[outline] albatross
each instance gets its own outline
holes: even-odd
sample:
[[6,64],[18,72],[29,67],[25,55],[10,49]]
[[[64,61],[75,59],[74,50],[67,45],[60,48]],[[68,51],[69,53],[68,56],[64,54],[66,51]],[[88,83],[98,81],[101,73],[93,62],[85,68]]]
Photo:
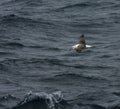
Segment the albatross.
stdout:
[[84,34],[82,34],[79,39],[79,44],[77,44],[73,46],[72,45],[72,49],[76,50],[76,52],[80,52],[84,49],[93,47],[91,45],[87,45],[85,39]]

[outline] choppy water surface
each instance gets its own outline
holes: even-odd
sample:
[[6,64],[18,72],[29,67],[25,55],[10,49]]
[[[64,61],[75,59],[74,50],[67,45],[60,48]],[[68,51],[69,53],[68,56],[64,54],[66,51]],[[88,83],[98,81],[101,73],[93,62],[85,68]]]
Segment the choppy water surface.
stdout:
[[[120,109],[120,29],[120,0],[52,0],[5,0],[0,2],[0,109],[10,109],[16,105],[15,109],[49,109],[47,108],[56,109]],[[87,49],[80,53],[76,53],[75,51],[71,50],[71,46],[77,43],[78,39],[81,34],[85,34],[87,43],[93,46],[93,48]],[[54,99],[53,93],[57,91],[61,91],[63,96],[59,102],[59,97]],[[40,92],[46,93],[47,98],[43,98],[52,101],[48,103],[41,99]],[[37,96],[37,98],[32,96],[35,99],[31,99],[31,95]],[[20,108],[18,103],[21,103],[22,100],[24,103],[20,105]],[[29,91],[33,92],[29,96]],[[58,106],[53,105],[54,103]],[[40,97],[40,101],[38,100]]]

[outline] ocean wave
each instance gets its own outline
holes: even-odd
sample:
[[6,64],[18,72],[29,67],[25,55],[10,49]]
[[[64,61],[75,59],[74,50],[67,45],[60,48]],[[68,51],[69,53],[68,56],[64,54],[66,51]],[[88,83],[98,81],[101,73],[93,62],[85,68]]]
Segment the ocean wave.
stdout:
[[7,49],[21,49],[26,46],[18,42],[4,42],[6,43],[2,43],[0,44],[0,48],[4,49],[2,48]]
[[6,25],[10,26],[14,27],[12,26],[19,28],[19,26],[21,26],[23,27],[19,29],[23,29],[23,28],[27,27],[25,28],[32,27],[32,29],[36,28],[37,25],[38,27],[37,26],[37,30],[39,26],[39,28],[48,28],[46,29],[51,28],[53,28],[56,24],[56,23],[51,21],[45,20],[43,19],[45,18],[36,18],[32,17],[34,18],[28,16],[28,17],[17,14],[10,14],[2,16],[1,15],[0,24],[2,25],[6,24]]
[[11,47],[23,48],[25,46],[23,44],[16,42],[10,42],[12,43],[7,43],[4,45]]
[[35,45],[31,46],[27,46],[27,47],[37,49],[39,49],[51,51],[60,51],[60,49],[56,47],[44,46]]
[[104,54],[100,56],[97,57],[102,58],[104,59],[114,57],[112,55],[108,54]]
[[68,25],[71,25],[73,27],[83,27],[86,28],[84,27],[91,28],[95,28],[108,27],[111,25],[110,22],[111,21],[100,20],[102,19],[96,19],[86,20],[84,19],[85,22],[81,21],[74,21],[69,24],[69,23],[68,21]]
[[[78,82],[77,83],[81,81],[86,81],[92,82],[96,81],[99,82],[97,81],[102,82],[107,82],[109,81],[102,77],[91,76],[87,75],[79,74],[67,73],[69,74],[61,74],[50,77],[40,79],[42,80],[40,81],[47,82],[56,82],[60,83],[58,82],[65,84],[65,83],[68,84],[70,83],[65,81],[73,80]],[[72,83],[71,84],[75,82],[71,81]],[[78,81],[79,79],[80,81]]]
[[10,5],[14,5],[12,4],[18,5],[18,4],[22,6],[35,6],[39,5],[44,1],[40,0],[33,0],[35,1],[31,0],[8,0],[10,1],[5,1],[0,4],[1,5],[5,6]]
[[83,109],[108,109],[106,107],[96,104],[85,104],[79,103],[78,106],[82,108],[83,106]]
[[2,62],[1,60],[0,66],[0,70],[3,71],[9,72],[9,68],[7,67],[6,66],[6,65],[2,63]]
[[6,101],[10,99],[15,100],[19,99],[14,96],[14,95],[9,94],[7,95],[6,95],[2,97],[0,97],[0,102]]
[[21,101],[10,109],[87,109],[85,108],[90,109],[119,109],[120,105],[119,107],[119,104],[117,100],[116,104],[111,105],[109,102],[107,104],[109,105],[104,105],[104,100],[103,103],[98,103],[99,99],[100,99],[105,96],[109,96],[107,95],[103,95],[106,93],[101,91],[97,92],[92,92],[88,94],[83,94],[79,95],[74,99],[65,100],[65,98],[63,98],[63,93],[62,95],[61,91],[54,92],[50,94],[44,92],[38,93],[34,93],[30,91],[30,92],[25,95],[23,100]]
[[98,4],[94,2],[82,2],[80,3],[72,4],[61,7],[60,7],[54,11],[62,11],[66,9],[74,8],[78,8],[78,7],[82,8],[95,7],[99,5],[100,4]]
[[19,22],[34,22],[32,21],[37,22],[33,20],[32,19],[23,17],[15,14],[9,14],[7,15],[1,16],[1,20],[3,20],[0,22],[5,23]]
[[62,107],[61,104],[64,100],[63,101],[63,96],[61,92],[62,91],[58,91],[56,92],[55,92],[51,94],[43,93],[45,92],[37,93],[29,92],[20,103],[19,103],[14,107],[11,109],[57,109],[55,108],[64,109],[60,107]]
[[55,78],[59,78],[60,76],[60,78],[64,77],[62,78],[66,77],[71,79],[72,78],[78,78],[76,79],[81,78],[83,78],[89,80],[105,80],[103,78],[92,76],[83,75],[70,73],[68,74],[66,74],[56,75]]
[[5,1],[0,4],[0,6],[9,6],[13,5],[13,4],[17,6],[18,5],[22,5],[23,6],[32,0],[7,0],[9,1]]
[[119,101],[120,101],[118,97],[115,96],[111,93],[106,92],[108,91],[98,90],[98,91],[96,90],[88,93],[79,94],[76,98],[75,96],[76,99],[71,100],[73,101],[69,101],[80,106],[80,107],[84,106],[82,107],[90,107],[87,109],[91,108],[89,109],[120,109],[115,107],[119,107],[120,105],[119,106]]
[[120,92],[113,92],[113,94],[119,97],[120,97]]
[[11,55],[9,56],[14,55],[13,53],[4,51],[0,51],[0,56],[8,56]]
[[86,2],[82,2],[74,4],[75,3],[71,4],[61,7],[58,8],[54,11],[65,11],[66,9],[77,8],[85,9],[88,8],[92,8],[90,9],[95,8],[96,9],[97,7],[97,9],[101,8],[101,9],[110,7],[114,7],[117,5],[115,3],[108,1],[110,2],[102,1],[95,1],[97,2],[93,1],[95,2],[89,1],[91,2],[87,1]]
[[[7,94],[9,95],[6,95],[2,97],[0,97],[0,108],[3,109],[9,109],[16,104],[19,100],[19,98],[17,98],[13,95],[11,94]],[[6,105],[7,103],[7,107]]]

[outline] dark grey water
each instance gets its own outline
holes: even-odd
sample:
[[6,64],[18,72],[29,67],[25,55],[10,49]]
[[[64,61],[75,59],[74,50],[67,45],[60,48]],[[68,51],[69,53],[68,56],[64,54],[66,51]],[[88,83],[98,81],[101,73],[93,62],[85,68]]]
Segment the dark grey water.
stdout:
[[[31,91],[34,93],[38,92],[39,93],[44,92],[48,93],[52,93],[56,91],[62,91],[63,97],[65,103],[60,104],[63,106],[53,107],[56,109],[120,109],[120,28],[120,0],[6,0],[2,1],[2,0],[0,2],[0,109],[4,109],[11,108],[17,105],[20,101],[24,99],[25,94]],[[81,34],[85,34],[87,43],[93,46],[93,48],[87,49],[80,53],[76,53],[75,51],[71,50],[71,46],[77,43],[78,39]],[[41,106],[45,103],[40,101],[41,104],[35,104],[33,103],[37,103],[34,100],[30,102],[26,102],[28,107],[15,108],[18,109],[35,109],[35,106],[37,105],[37,109],[41,109],[46,108]]]

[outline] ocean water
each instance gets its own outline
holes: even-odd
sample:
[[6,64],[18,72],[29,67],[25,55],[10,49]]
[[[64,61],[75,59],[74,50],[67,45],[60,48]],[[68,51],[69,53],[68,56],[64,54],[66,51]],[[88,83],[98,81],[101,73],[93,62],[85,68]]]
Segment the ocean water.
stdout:
[[[120,1],[118,0],[1,0],[0,3],[0,109],[120,109]],[[92,45],[93,47],[82,51],[81,53],[77,53],[70,47],[77,43],[81,34],[84,34],[86,39],[87,44]]]

